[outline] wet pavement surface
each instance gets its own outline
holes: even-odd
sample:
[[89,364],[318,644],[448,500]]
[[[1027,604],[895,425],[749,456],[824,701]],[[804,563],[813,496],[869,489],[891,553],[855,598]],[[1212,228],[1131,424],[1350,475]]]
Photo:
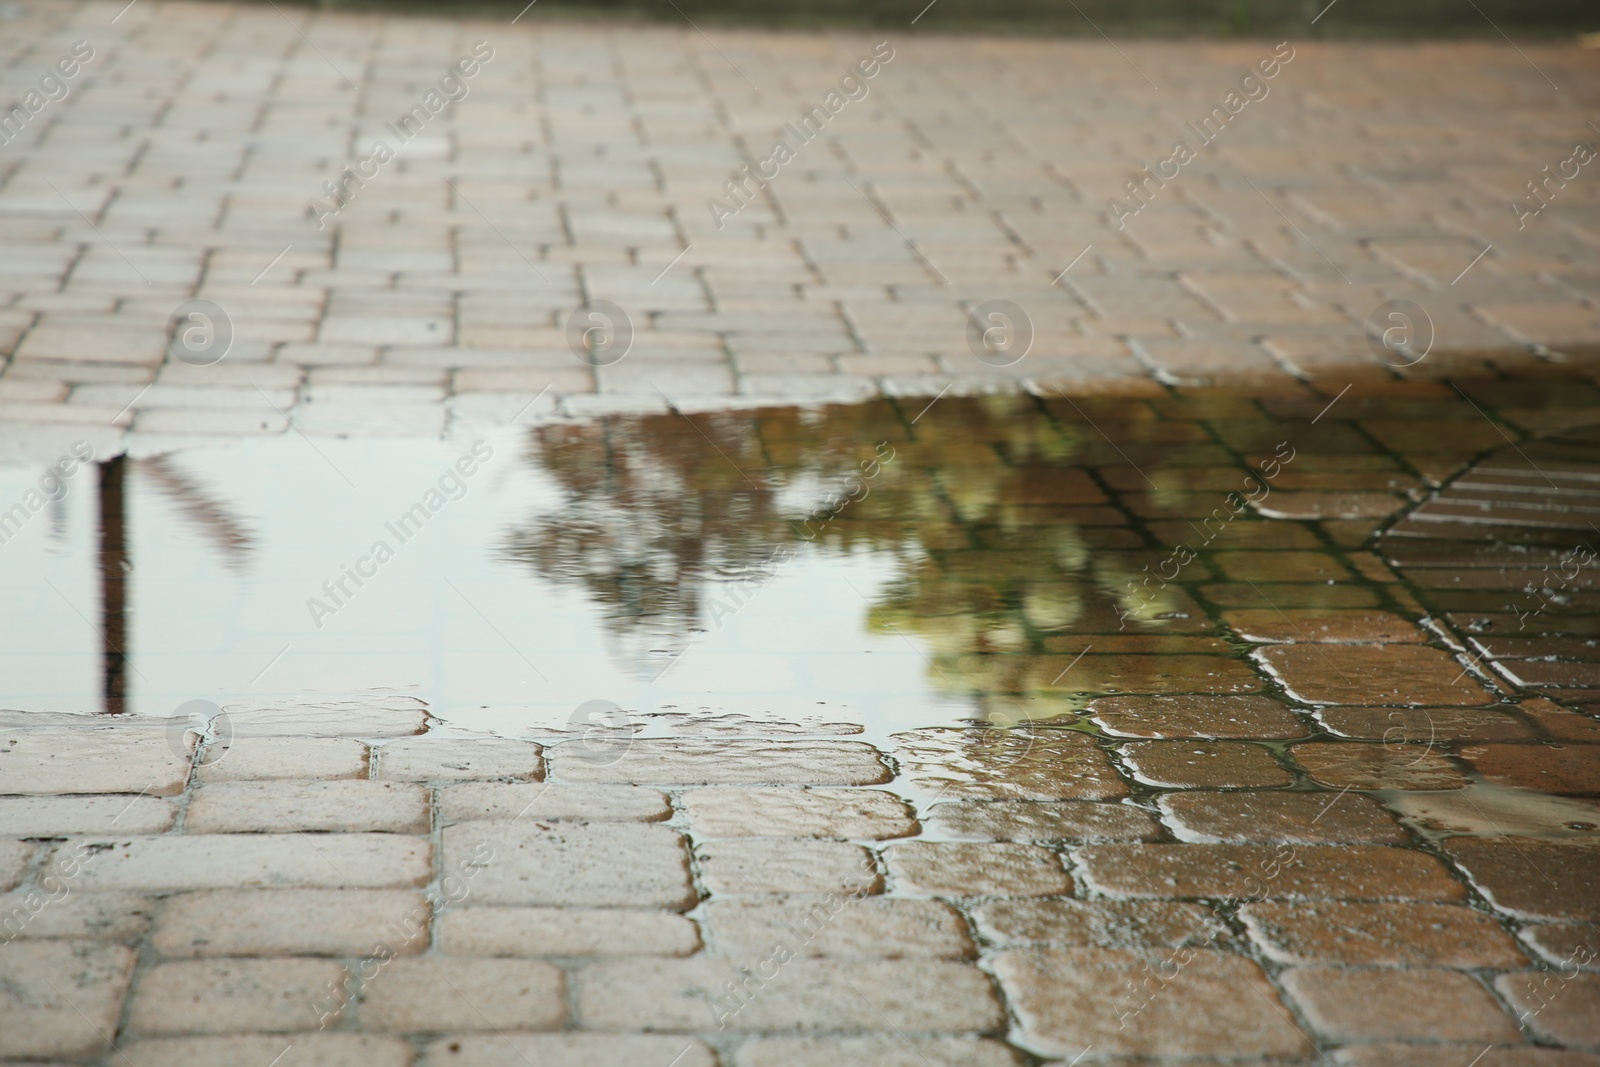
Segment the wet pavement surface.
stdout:
[[1600,729],[1593,575],[1600,532],[1600,390],[1582,376],[1174,391],[1119,397],[999,396],[545,422],[477,442],[276,440],[188,450],[141,446],[80,469],[61,505],[18,531],[5,548],[4,672],[22,698],[0,715],[1,1055],[20,1062],[413,1064],[1123,1064],[1580,1065],[1600,1063],[1594,921],[1600,920]]

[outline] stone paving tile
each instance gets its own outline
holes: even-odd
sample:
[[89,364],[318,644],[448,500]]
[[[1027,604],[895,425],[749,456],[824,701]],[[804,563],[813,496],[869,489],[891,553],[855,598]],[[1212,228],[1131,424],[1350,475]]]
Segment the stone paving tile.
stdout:
[[845,1037],[756,1037],[740,1045],[733,1061],[736,1067],[834,1067],[839,1064],[871,1064],[875,1067],[1020,1067],[1022,1060],[1017,1052],[993,1040],[971,1037],[922,1037],[873,1035]]
[[551,753],[552,772],[557,781],[608,782],[653,785],[872,785],[888,781],[891,776],[875,749],[862,743],[830,741],[778,742],[747,740],[673,739],[634,740],[620,759],[606,764],[556,752]]
[[1146,697],[1101,697],[1090,702],[1089,709],[1096,724],[1112,736],[1151,738],[1235,738],[1268,739],[1304,737],[1307,732],[1304,724],[1285,706],[1265,696],[1150,696]]
[[1462,968],[1506,968],[1520,966],[1524,956],[1507,933],[1490,917],[1463,907],[1422,903],[1350,902],[1282,903],[1255,902],[1240,910],[1240,917],[1265,954],[1276,961],[1294,964],[1390,965]]
[[1167,951],[1191,945],[1202,945],[1229,937],[1226,926],[1201,905],[1163,901],[1001,899],[983,903],[972,911],[978,930],[988,940],[999,945],[1037,945],[1061,947],[1091,947]]
[[1291,697],[1309,704],[1362,705],[1414,704],[1444,706],[1470,706],[1491,704],[1492,698],[1448,653],[1427,646],[1310,646],[1288,645],[1265,647],[1256,653],[1269,670],[1282,680]]
[[1014,1006],[1025,1045],[1047,1055],[1060,1055],[1069,1060],[1092,1048],[1101,1056],[1296,1056],[1310,1051],[1310,1043],[1289,1019],[1265,974],[1251,960],[1206,949],[1187,949],[1179,977],[1140,994],[1151,963],[1143,956],[1111,948],[1012,950],[995,957],[994,970]]
[[61,883],[52,882],[0,895],[0,931],[9,941],[12,937],[38,939],[94,941],[136,941],[145,934],[158,907],[156,899],[139,895],[118,893],[72,893],[68,883],[64,894]]
[[426,1032],[494,1030],[542,1030],[559,1028],[568,1016],[563,972],[550,964],[530,959],[399,958],[384,966],[373,978],[362,983],[357,1009],[363,1028],[381,1032]]
[[1553,974],[1547,971],[1521,972],[1499,976],[1494,984],[1519,1018],[1537,1038],[1562,1045],[1600,1049],[1600,976],[1592,974],[1571,974],[1568,966]]
[[674,1067],[718,1067],[715,1053],[700,1041],[683,1037],[630,1034],[586,1034],[574,1033],[528,1034],[511,1032],[494,1035],[469,1033],[447,1035],[429,1043],[419,1067],[527,1067],[531,1063],[543,1067],[635,1067],[640,1064],[670,1064]]
[[539,746],[528,742],[495,738],[452,740],[436,738],[417,738],[389,742],[376,748],[377,763],[376,778],[403,781],[433,781],[483,779],[537,780],[543,775]]
[[375,1035],[347,1033],[310,1032],[278,1034],[237,1034],[228,1036],[138,1039],[121,1044],[115,1061],[128,1067],[213,1067],[218,1064],[266,1064],[289,1049],[294,1063],[303,1067],[413,1067],[413,1049],[401,1040]]
[[1014,841],[1032,843],[1148,840],[1159,835],[1160,828],[1155,818],[1140,808],[1118,803],[1013,801],[951,801],[931,805],[925,816],[928,827],[941,837],[988,841]]
[[130,1000],[127,1031],[140,1036],[267,1032],[282,1033],[317,1027],[321,1021],[319,1011],[338,1016],[346,999],[343,968],[332,960],[284,959],[193,960],[159,964],[144,973]]
[[972,842],[911,842],[896,846],[886,854],[896,891],[961,897],[974,896],[1035,896],[1065,894],[1072,890],[1072,881],[1063,868],[1060,856],[1040,846],[1025,844]]
[[1163,795],[1158,801],[1164,818],[1181,841],[1207,843],[1291,842],[1303,844],[1340,843],[1400,844],[1409,838],[1387,809],[1371,798],[1357,793],[1247,792],[1194,792]]
[[4,787],[9,794],[39,795],[68,794],[142,793],[157,796],[171,796],[181,792],[189,775],[189,759],[170,748],[163,726],[139,724],[96,725],[94,729],[49,727],[0,731],[0,759],[4,760]]
[[1223,612],[1223,621],[1245,640],[1260,643],[1285,643],[1306,642],[1359,644],[1370,643],[1422,643],[1428,636],[1414,624],[1390,612],[1341,610],[1331,611],[1293,610],[1282,612],[1270,609],[1243,609]]
[[1600,795],[1600,746],[1487,744],[1464,747],[1460,756],[1487,781],[1506,786],[1559,795]]
[[1470,782],[1445,753],[1423,743],[1357,745],[1344,743],[1313,742],[1294,746],[1292,756],[1318,783],[1328,787],[1374,790],[1392,789],[1433,790],[1462,788]]
[[163,833],[171,828],[177,815],[173,801],[153,797],[103,796],[65,796],[0,797],[0,836],[38,838],[87,833]]
[[1526,924],[1519,932],[1520,938],[1542,959],[1570,970],[1575,967],[1591,971],[1600,971],[1600,945],[1596,944],[1597,936],[1594,928],[1587,923]]
[[149,943],[165,957],[244,956],[360,956],[383,944],[396,954],[422,951],[427,945],[431,908],[420,893],[397,890],[330,889],[279,889],[275,890],[223,890],[184,894],[168,897]]
[[666,819],[671,811],[667,796],[656,790],[628,785],[576,785],[544,782],[536,784],[488,782],[443,786],[438,792],[440,816],[446,824],[474,820],[513,820],[526,817],[533,820],[658,821]]
[[437,945],[441,952],[450,956],[571,957],[635,956],[639,955],[688,956],[700,948],[700,936],[693,921],[673,912],[626,909],[468,907],[463,910],[449,910],[436,919]]
[[37,850],[32,843],[24,841],[0,841],[0,890],[8,890],[19,884],[28,865]]
[[705,905],[704,920],[710,949],[719,955],[741,958],[759,958],[776,945],[785,944],[798,955],[840,957],[924,957],[962,959],[976,955],[963,918],[952,907],[939,901],[875,898],[847,901],[799,897],[770,903],[762,900],[713,900]]
[[1236,742],[1142,741],[1125,744],[1118,750],[1137,780],[1146,784],[1171,788],[1195,788],[1216,789],[1285,786],[1290,785],[1294,779],[1274,758],[1272,753],[1262,746]]
[[882,840],[913,835],[918,825],[907,803],[892,794],[876,790],[719,788],[687,791],[679,802],[698,833],[714,837],[773,836]]
[[425,833],[429,827],[427,792],[421,786],[388,782],[360,781],[331,781],[327,782],[231,782],[210,784],[196,790],[189,804],[184,823],[185,832],[195,834],[263,832],[276,833],[315,831],[365,831],[403,833]]
[[[96,890],[171,891],[243,887],[343,887],[371,888],[417,886],[431,879],[431,846],[425,838],[385,834],[346,833],[314,837],[303,835],[214,834],[174,837],[72,839],[52,851],[41,874],[72,878],[78,887]],[[91,857],[78,861],[80,845],[89,847]]]
[[1343,1067],[1458,1067],[1465,1062],[1470,1063],[1474,1056],[1481,1057],[1475,1067],[1600,1067],[1600,1055],[1547,1048],[1504,1046],[1484,1047],[1474,1044],[1421,1044],[1373,1043],[1349,1046],[1333,1053],[1333,1062]]
[[1464,898],[1464,890],[1433,857],[1417,852],[1382,846],[1295,846],[1183,844],[1136,844],[1128,845],[1092,845],[1076,850],[1076,873],[1092,890],[1120,897],[1311,899],[1386,899],[1448,901]]
[[[782,1031],[803,1030],[934,1033],[986,1032],[1000,1026],[1005,1018],[988,976],[970,964],[936,960],[794,959],[784,963],[772,978],[751,977],[732,960],[698,958],[686,960],[647,959],[602,961],[583,968],[577,975],[578,1019],[585,1029],[603,1030],[709,1031],[720,1028],[738,1031]],[[770,956],[770,952],[750,964],[755,971]],[[742,985],[747,991],[737,996],[730,995]]]
[[686,846],[679,834],[663,826],[624,823],[539,823],[527,820],[463,822],[443,829],[443,868],[451,871],[464,864],[485,864],[468,883],[474,904],[686,908],[694,903]]
[[895,754],[905,775],[919,787],[951,799],[1116,799],[1127,795],[1127,785],[1117,776],[1107,756],[1088,735],[1073,731],[1046,729],[1032,731],[935,728],[897,734]]
[[1317,720],[1330,732],[1338,736],[1385,741],[1392,745],[1408,743],[1427,745],[1431,742],[1514,740],[1531,739],[1533,734],[1529,725],[1509,711],[1495,708],[1375,708],[1323,707],[1315,713]]
[[1593,892],[1593,886],[1600,883],[1600,847],[1588,842],[1570,842],[1511,837],[1479,838],[1455,837],[1444,842],[1444,850],[1465,873],[1469,881],[1497,908],[1515,916],[1532,919],[1600,921],[1600,901]]
[[0,983],[0,1055],[9,1058],[44,1057],[81,1058],[106,1049],[108,1035],[113,1034],[135,962],[135,953],[125,946],[63,941],[18,941],[0,944],[0,974],[7,976]]
[[1322,967],[1295,967],[1283,973],[1282,983],[1317,1032],[1339,1041],[1386,1040],[1442,1040],[1485,1043],[1515,1043],[1521,1036],[1516,1024],[1484,986],[1472,977],[1456,971],[1371,969],[1350,970]]
[[237,738],[220,753],[208,748],[204,761],[195,769],[195,777],[202,782],[297,779],[363,779],[368,777],[369,763],[368,746],[358,740],[343,738],[259,737]]
[[782,838],[733,838],[707,842],[696,847],[695,856],[702,883],[716,893],[829,893],[878,892],[883,884],[870,853],[856,845],[841,842]]

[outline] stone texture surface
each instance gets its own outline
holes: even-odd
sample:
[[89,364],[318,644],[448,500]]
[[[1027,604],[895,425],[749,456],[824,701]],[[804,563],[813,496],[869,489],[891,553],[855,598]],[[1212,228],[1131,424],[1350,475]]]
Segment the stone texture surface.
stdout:
[[1536,745],[1489,744],[1464,747],[1460,755],[1476,772],[1489,782],[1548,794],[1571,795],[1600,795],[1600,746],[1582,745]]
[[131,1033],[148,1036],[212,1033],[289,1032],[318,1029],[324,1011],[337,1018],[346,999],[345,970],[332,960],[282,959],[238,959],[185,961],[159,964],[143,976],[129,1007],[128,1027]]
[[146,793],[153,796],[170,796],[181,792],[189,774],[189,759],[169,746],[165,730],[159,725],[96,725],[92,727],[19,729],[0,732],[0,769],[6,793],[40,795],[122,793]]
[[670,809],[666,796],[659,791],[625,785],[573,785],[545,782],[534,784],[487,782],[442,787],[439,791],[440,818],[447,823],[477,820],[514,820],[659,821],[668,817]]
[[0,1020],[0,1056],[11,1058],[80,1058],[105,1050],[114,1035],[124,993],[135,963],[135,952],[123,946],[61,941],[11,941],[0,946]]
[[89,833],[161,833],[172,827],[177,811],[172,801],[153,797],[103,796],[34,796],[30,797],[0,797],[0,836],[20,838],[37,838]]
[[1346,787],[1363,790],[1401,789],[1434,790],[1459,788],[1468,784],[1468,779],[1453,763],[1446,753],[1423,744],[1372,744],[1362,745],[1315,742],[1294,746],[1293,758],[1319,783],[1336,789]]
[[1309,646],[1269,646],[1256,653],[1269,669],[1282,679],[1292,698],[1313,704],[1364,705],[1414,704],[1431,706],[1486,705],[1492,698],[1447,652],[1426,646]]
[[1149,901],[1001,899],[980,904],[972,913],[980,934],[999,945],[1038,945],[1064,947],[1092,947],[1168,951],[1190,945],[1203,945],[1228,937],[1226,927],[1205,906],[1167,901]]
[[718,954],[738,958],[760,958],[778,944],[788,945],[797,955],[840,957],[924,957],[961,959],[976,954],[961,914],[939,901],[880,898],[828,901],[806,896],[772,902],[757,900],[717,900],[706,904],[704,913],[709,947]]
[[1117,775],[1106,754],[1086,734],[1058,729],[1012,730],[944,728],[920,730],[895,735],[896,753],[905,774],[919,787],[949,799],[1115,799],[1126,795],[1127,787]]
[[289,1051],[294,1063],[310,1067],[412,1067],[414,1060],[412,1047],[398,1039],[366,1034],[303,1032],[279,1035],[248,1034],[220,1036],[137,1039],[121,1045],[117,1061],[128,1067],[212,1067],[217,1064],[270,1064],[273,1058]]
[[873,747],[858,742],[671,739],[636,739],[615,762],[594,761],[553,752],[550,759],[556,781],[595,782],[620,782],[655,785],[871,785],[889,781],[890,773]]
[[1563,1045],[1600,1049],[1600,976],[1592,974],[1574,974],[1568,966],[1556,971],[1519,972],[1498,977],[1494,983],[1520,1020],[1540,1039]]
[[456,956],[588,957],[637,955],[687,956],[700,947],[701,940],[694,922],[673,912],[612,908],[546,908],[470,907],[446,912],[437,921],[437,945],[445,955]]
[[1123,897],[1229,897],[1275,899],[1397,899],[1445,901],[1461,899],[1465,891],[1433,857],[1406,850],[1376,846],[1276,846],[1258,845],[1136,844],[1123,846],[1095,845],[1076,850],[1079,876],[1095,891]]
[[911,842],[895,847],[888,855],[889,870],[898,891],[958,897],[977,896],[1035,896],[1070,893],[1072,881],[1063,868],[1060,856],[1042,847],[1028,844],[967,842]]
[[434,957],[397,959],[383,967],[374,978],[362,984],[358,1008],[364,1028],[392,1032],[503,1031],[556,1029],[565,1021],[567,1010],[563,974],[558,968],[540,961],[507,959],[448,959]]
[[918,825],[907,803],[892,794],[873,790],[800,790],[725,788],[696,790],[685,793],[680,802],[697,832],[712,837],[775,836],[882,840],[913,835]]
[[541,751],[538,745],[509,739],[493,738],[451,740],[435,738],[391,740],[373,751],[377,759],[376,777],[389,780],[408,781],[431,781],[501,779],[534,780],[542,775]]
[[1003,801],[959,801],[936,803],[926,811],[927,825],[941,837],[977,840],[1032,842],[1076,842],[1141,840],[1156,836],[1160,829],[1154,817],[1139,808],[1116,803]]
[[1247,905],[1239,915],[1269,958],[1292,964],[1392,965],[1461,968],[1506,968],[1519,966],[1525,957],[1502,927],[1487,915],[1458,906],[1420,903],[1355,902],[1260,902]]
[[1476,838],[1456,837],[1445,842],[1444,849],[1490,903],[1514,916],[1533,919],[1600,921],[1600,903],[1592,889],[1600,880],[1600,846],[1587,842],[1549,841],[1525,838]]
[[1467,974],[1451,971],[1369,969],[1353,970],[1303,966],[1284,973],[1283,984],[1316,1031],[1337,1040],[1447,1040],[1485,1044],[1514,1042],[1521,1036],[1516,1024],[1484,986]]
[[632,1067],[637,1064],[672,1064],[676,1067],[718,1067],[714,1052],[699,1040],[676,1036],[565,1033],[537,1034],[513,1033],[491,1034],[467,1033],[442,1037],[428,1044],[423,1067],[527,1067],[528,1063],[544,1067]]
[[742,1044],[737,1052],[736,1067],[835,1067],[839,1064],[872,1064],[876,1067],[1016,1067],[1022,1062],[1017,1052],[995,1041],[969,1037],[921,1037],[872,1035],[844,1037],[756,1037]]
[[723,839],[703,844],[694,851],[704,885],[718,893],[874,893],[883,886],[870,853],[857,846],[841,842],[773,838]]
[[1357,793],[1336,793],[1272,791],[1194,792],[1168,794],[1158,800],[1163,816],[1180,840],[1191,842],[1246,843],[1256,842],[1405,844],[1407,835],[1391,814],[1374,799]]
[[512,905],[645,907],[686,908],[694,901],[685,843],[676,832],[661,826],[624,823],[541,823],[524,820],[517,822],[463,822],[443,831],[443,863],[448,870],[492,850],[493,858],[469,884],[474,903]]
[[258,832],[277,833],[344,830],[421,834],[429,828],[427,794],[420,786],[387,782],[357,781],[331,781],[327,782],[244,782],[214,783],[197,790],[187,809],[184,831],[194,834],[249,833]]
[[93,859],[82,863],[75,883],[82,888],[160,891],[258,887],[396,887],[421,885],[431,877],[431,846],[425,838],[382,834],[349,833],[325,836],[226,834],[120,839],[80,839],[52,850],[43,872],[64,876],[79,845],[91,847]]
[[1292,783],[1292,777],[1274,758],[1272,753],[1262,746],[1236,742],[1142,741],[1124,744],[1119,751],[1136,778],[1146,784],[1170,788],[1208,788],[1215,789],[1286,786]]
[[196,767],[195,776],[203,782],[310,778],[322,780],[366,778],[369,770],[368,745],[350,738],[252,736],[240,739],[237,735],[221,754],[208,749],[206,762]]
[[1091,701],[1089,708],[1095,722],[1109,734],[1117,736],[1154,738],[1294,738],[1306,735],[1305,727],[1286,706],[1265,696],[1150,696],[1102,697]]
[[279,889],[271,890],[222,890],[183,894],[168,898],[150,943],[167,957],[216,956],[362,956],[383,945],[396,954],[418,952],[426,947],[431,908],[421,893],[400,890],[318,889]]

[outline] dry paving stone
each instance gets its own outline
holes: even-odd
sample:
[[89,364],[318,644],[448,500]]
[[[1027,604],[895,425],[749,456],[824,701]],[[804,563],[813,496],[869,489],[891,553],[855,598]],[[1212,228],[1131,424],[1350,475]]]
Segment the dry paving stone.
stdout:
[[1423,643],[1428,636],[1413,623],[1393,613],[1373,610],[1290,609],[1282,612],[1272,609],[1243,609],[1223,612],[1223,621],[1247,641],[1262,643],[1290,643],[1299,642],[1364,644]]
[[1476,1044],[1425,1044],[1374,1043],[1350,1046],[1333,1053],[1333,1062],[1342,1067],[1600,1067],[1600,1056],[1574,1051],[1546,1048],[1503,1046],[1486,1048]]
[[1461,899],[1466,893],[1434,857],[1418,852],[1382,846],[1157,844],[1086,846],[1076,851],[1079,876],[1092,890],[1114,896],[1139,898],[1396,899],[1447,901]]
[[896,846],[886,854],[896,891],[954,896],[1039,896],[1071,893],[1072,883],[1059,855],[1037,845],[977,842],[914,842]]
[[535,1034],[505,1033],[494,1035],[471,1033],[445,1036],[429,1044],[419,1067],[613,1067],[716,1067],[718,1061],[714,1053],[701,1042],[680,1036],[579,1034],[575,1033]]
[[883,886],[869,852],[858,846],[841,842],[780,838],[734,838],[708,842],[695,849],[703,884],[714,893],[877,893]]
[[1172,696],[1131,696],[1101,697],[1090,702],[1089,711],[1095,721],[1108,735],[1152,739],[1211,738],[1285,739],[1306,736],[1306,727],[1287,707],[1267,697],[1255,695],[1223,696],[1176,695]]
[[734,1064],[738,1067],[837,1067],[841,1065],[870,1065],[874,1067],[1020,1067],[1022,1059],[1016,1051],[994,1040],[965,1036],[918,1037],[868,1035],[845,1037],[754,1037],[738,1047]]
[[369,751],[366,743],[348,738],[258,737],[236,738],[223,749],[207,748],[195,777],[202,782],[297,779],[364,779],[368,777]]
[[[60,796],[0,797],[0,837],[38,838],[90,833],[118,833],[127,834],[160,833],[172,828],[177,808],[173,801],[162,798],[118,795],[102,796]],[[0,789],[9,784],[0,777]]]
[[1130,841],[1154,838],[1160,834],[1160,826],[1152,815],[1142,809],[1121,803],[1012,801],[960,801],[935,804],[925,813],[929,829],[941,836],[967,840],[1037,842],[1080,841]]
[[689,956],[701,946],[698,930],[691,920],[675,912],[626,909],[469,907],[440,914],[436,924],[436,940],[441,953],[451,956],[518,957],[579,957],[636,955]]
[[205,785],[194,792],[185,818],[184,831],[191,834],[239,833],[348,832],[427,833],[429,825],[427,792],[421,785],[370,781],[317,781],[309,782],[230,782]]
[[461,823],[443,830],[443,865],[446,870],[480,862],[492,850],[489,860],[468,883],[471,904],[509,905],[689,908],[697,898],[690,880],[687,849],[680,834],[660,825],[625,823],[541,823],[524,819],[513,822],[486,821]]
[[1113,949],[1016,949],[997,955],[993,967],[1016,1013],[1024,1045],[1043,1054],[1074,1058],[1092,1047],[1099,1056],[1296,1056],[1310,1051],[1309,1042],[1292,1023],[1261,968],[1249,959],[1203,948],[1190,950],[1177,977],[1153,990],[1146,988],[1153,969],[1149,956]]
[[1334,1041],[1411,1040],[1505,1043],[1520,1041],[1520,1030],[1485,987],[1472,977],[1456,971],[1375,969],[1352,970],[1324,967],[1299,967],[1285,971],[1280,980],[1316,1031]]
[[[770,951],[756,960],[727,960],[705,957],[682,960],[645,959],[604,961],[582,968],[577,977],[579,1019],[585,1028],[603,1030],[711,1031],[724,1022],[726,1029],[741,1031],[822,1030],[884,1032],[963,1033],[989,1031],[1003,1025],[1004,1013],[987,976],[971,964],[925,959],[889,960],[797,958],[781,964]],[[744,990],[737,999],[730,994],[736,989]]]
[[34,795],[142,793],[154,796],[172,796],[182,792],[189,775],[191,758],[174,751],[162,725],[125,725],[24,728],[0,730],[0,787],[9,795]]
[[1496,979],[1495,985],[1523,1023],[1540,1039],[1563,1045],[1590,1048],[1600,1047],[1600,974],[1574,974],[1572,966],[1562,970],[1525,972],[1503,975]]
[[279,889],[271,890],[221,890],[179,895],[168,899],[150,943],[167,957],[242,956],[328,956],[351,957],[372,953],[381,945],[396,955],[421,951],[427,947],[430,906],[420,893],[401,890],[334,889]]
[[135,953],[125,946],[58,941],[16,941],[0,945],[0,1057],[17,1058],[34,1056],[75,1058],[95,1054],[106,1047],[105,1036],[115,1033],[123,999],[135,961]]
[[59,887],[52,891],[40,886],[0,895],[0,937],[113,941],[134,941],[145,934],[157,909],[157,900],[140,895],[119,893],[73,893],[68,882],[64,897]]
[[671,815],[671,808],[665,795],[657,790],[627,785],[578,785],[543,782],[535,784],[519,783],[480,782],[444,787],[439,790],[441,819],[447,824],[475,820],[506,820],[663,821]]
[[1510,968],[1524,965],[1526,958],[1506,931],[1488,916],[1460,906],[1410,902],[1297,902],[1293,904],[1258,902],[1242,908],[1239,915],[1268,958],[1290,964],[1394,965],[1459,968]]
[[1068,947],[1091,947],[1167,951],[1190,945],[1202,945],[1228,937],[1226,928],[1208,909],[1196,904],[1166,901],[1064,900],[1019,899],[990,901],[972,912],[979,931],[988,940],[1000,945],[1034,945]]
[[769,836],[882,840],[907,836],[917,832],[917,823],[905,800],[880,790],[715,788],[690,791],[681,798],[681,804],[697,832],[712,837]]
[[1478,890],[1498,909],[1524,919],[1600,921],[1600,894],[1594,890],[1600,883],[1600,842],[1565,842],[1513,837],[1474,838],[1458,837],[1447,840],[1442,846]]
[[118,1067],[215,1067],[226,1065],[241,1067],[270,1067],[274,1058],[290,1051],[280,1062],[281,1067],[411,1067],[414,1060],[412,1048],[399,1039],[367,1034],[311,1032],[279,1034],[242,1034],[208,1037],[172,1038],[149,1038],[120,1045],[121,1056],[113,1058]]
[[1361,742],[1315,742],[1293,746],[1293,757],[1318,783],[1336,789],[1347,787],[1360,790],[1437,790],[1463,788],[1470,780],[1451,761],[1445,753],[1425,744],[1385,744]]
[[491,1030],[542,1030],[560,1028],[567,1016],[563,973],[551,964],[534,960],[424,957],[397,959],[382,967],[374,977],[362,983],[358,1010],[361,1027],[368,1030],[408,1033]]
[[892,777],[876,749],[866,743],[837,741],[791,741],[679,739],[645,739],[632,741],[621,758],[607,764],[555,751],[549,755],[555,779],[576,782],[616,782],[653,785],[766,785],[771,786],[826,785],[841,786],[882,784]]
[[349,833],[311,836],[246,834],[72,839],[54,849],[41,873],[62,877],[82,844],[96,848],[92,856],[79,861],[75,884],[82,889],[102,890],[169,891],[251,887],[339,887],[366,888],[420,886],[432,879],[432,848],[427,838],[382,834]]
[[780,943],[802,956],[895,958],[899,957],[968,958],[976,954],[963,918],[950,905],[930,900],[870,898],[856,901],[802,897],[774,902],[759,900],[713,900],[703,907],[709,945],[717,955],[759,960]]
[[377,779],[411,781],[507,779],[536,780],[542,777],[541,748],[535,743],[501,738],[459,739],[425,736],[388,742],[376,748]]
[[1119,751],[1137,779],[1145,784],[1171,788],[1198,788],[1213,789],[1288,786],[1293,778],[1274,758],[1271,752],[1262,746],[1240,742],[1140,741],[1124,744]]
[[921,788],[950,799],[1118,799],[1127,795],[1127,788],[1094,738],[1084,733],[1063,729],[933,728],[894,735],[903,774]]
[[1589,923],[1526,924],[1519,932],[1521,939],[1546,961],[1570,971],[1574,967],[1590,971],[1600,971],[1600,933]]
[[32,843],[23,841],[0,841],[0,891],[8,890],[19,884],[36,849]]
[[143,973],[133,994],[128,1016],[128,1031],[139,1036],[238,1033],[279,1033],[318,1028],[323,1022],[322,1013],[340,1014],[346,997],[344,968],[331,960],[285,959],[194,960],[160,964]]
[[1461,757],[1487,781],[1501,785],[1560,795],[1600,795],[1600,746],[1577,744],[1545,744],[1533,745],[1491,744],[1468,747],[1461,750]]
[[1330,733],[1346,737],[1385,741],[1392,745],[1410,743],[1424,745],[1456,741],[1490,741],[1532,739],[1532,729],[1514,714],[1499,707],[1477,708],[1440,708],[1324,707],[1315,712],[1316,717]]
[[1158,802],[1166,820],[1181,841],[1203,843],[1247,843],[1256,842],[1404,844],[1408,836],[1389,811],[1372,798],[1356,793],[1270,791],[1266,792],[1189,792],[1163,795]]
[[418,699],[406,697],[389,697],[373,700],[317,702],[277,701],[242,702],[226,705],[222,709],[231,724],[236,745],[257,737],[331,737],[364,738],[400,737],[424,733],[427,725],[426,706]]
[[1296,700],[1311,704],[1366,705],[1473,706],[1491,704],[1494,697],[1469,676],[1452,656],[1441,650],[1425,646],[1291,645],[1265,647],[1256,653]]

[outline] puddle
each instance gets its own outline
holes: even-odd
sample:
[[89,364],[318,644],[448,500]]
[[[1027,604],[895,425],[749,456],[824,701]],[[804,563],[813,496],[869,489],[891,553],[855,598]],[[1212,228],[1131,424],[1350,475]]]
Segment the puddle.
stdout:
[[[1312,424],[1325,400],[1259,400],[1205,393],[1162,399],[1041,401],[1026,397],[927,401],[718,414],[611,417],[580,425],[553,424],[474,443],[273,437],[164,452],[134,451],[68,478],[64,497],[25,515],[0,546],[0,659],[6,706],[31,711],[117,710],[166,717],[187,701],[252,702],[315,693],[326,699],[376,692],[414,695],[453,728],[513,734],[563,723],[588,701],[614,701],[659,733],[750,731],[885,738],[900,730],[979,719],[999,726],[1078,715],[1093,695],[1155,693],[1274,694],[1274,684],[1219,621],[1223,612],[1297,608],[1367,608],[1414,616],[1355,546],[1431,491],[1429,484],[1504,442],[1486,421],[1479,446],[1464,446],[1460,398],[1350,399]],[[42,470],[0,468],[0,501],[26,501]],[[1456,423],[1451,453],[1406,429],[1433,419]],[[1437,563],[1408,540],[1411,570]],[[1546,597],[1546,623],[1563,609]]]
[[1600,838],[1600,802],[1569,797],[1553,796],[1525,789],[1482,783],[1458,791],[1426,793],[1398,791],[1384,795],[1384,800],[1397,814],[1431,838],[1459,835],[1576,838]]

